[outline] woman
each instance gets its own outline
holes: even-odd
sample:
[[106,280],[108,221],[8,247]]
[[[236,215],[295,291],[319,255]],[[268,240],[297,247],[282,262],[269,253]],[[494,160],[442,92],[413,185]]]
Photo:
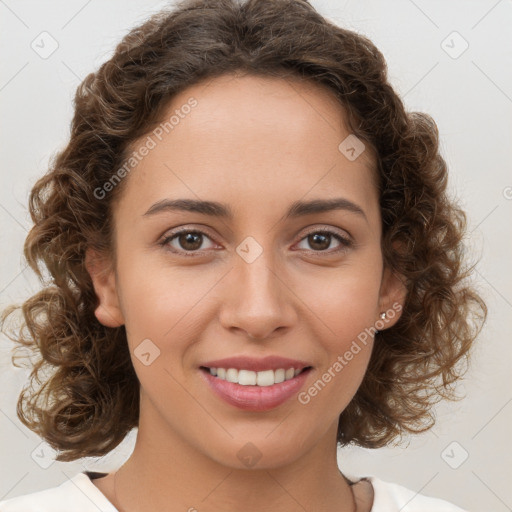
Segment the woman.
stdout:
[[[320,16],[305,0],[189,0],[153,17],[124,37],[112,58],[84,80],[77,92],[70,141],[31,192],[30,209],[35,225],[26,239],[25,256],[40,277],[39,261],[45,265],[54,280],[21,307],[30,336],[21,330],[10,337],[40,354],[31,378],[41,386],[23,391],[18,404],[19,418],[58,451],[61,462],[107,454],[135,427],[138,433],[133,453],[122,467],[110,474],[83,472],[61,486],[0,502],[1,512],[43,510],[136,512],[150,510],[227,511],[240,510],[372,512],[395,511],[461,511],[457,506],[372,477],[351,481],[337,469],[336,448],[351,443],[370,448],[385,446],[406,432],[422,432],[433,426],[432,405],[442,397],[454,399],[452,386],[463,375],[458,363],[466,358],[487,312],[484,302],[466,282],[469,271],[462,260],[465,215],[446,195],[447,168],[439,153],[437,126],[426,114],[408,113],[388,82],[384,58],[368,39],[336,26]],[[16,308],[9,308],[3,315],[4,323]]]

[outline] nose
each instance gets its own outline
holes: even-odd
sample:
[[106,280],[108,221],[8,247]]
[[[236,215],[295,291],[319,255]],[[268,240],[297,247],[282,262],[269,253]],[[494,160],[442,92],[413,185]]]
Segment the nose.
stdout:
[[271,257],[266,257],[265,251],[254,261],[249,263],[241,258],[236,261],[225,283],[225,290],[220,312],[220,322],[225,329],[233,332],[237,331],[252,339],[263,340],[275,336],[278,330],[280,335],[292,327],[297,320],[294,295],[290,285],[287,281],[284,271],[275,265]]

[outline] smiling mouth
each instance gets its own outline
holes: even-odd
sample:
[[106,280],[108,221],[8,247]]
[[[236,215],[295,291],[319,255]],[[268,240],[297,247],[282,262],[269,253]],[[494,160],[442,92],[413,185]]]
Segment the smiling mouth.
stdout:
[[279,368],[274,370],[254,371],[242,369],[228,368],[212,368],[201,366],[201,370],[210,374],[218,379],[222,380],[243,386],[253,386],[266,387],[270,386],[291,380],[304,372],[308,371],[313,367],[309,366],[295,369],[293,367],[287,368]]

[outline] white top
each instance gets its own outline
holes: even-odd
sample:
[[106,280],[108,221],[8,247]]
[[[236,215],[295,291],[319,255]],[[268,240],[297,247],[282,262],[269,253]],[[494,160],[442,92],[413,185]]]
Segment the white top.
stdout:
[[[0,502],[0,512],[119,512],[100,490],[94,485],[86,472],[82,472],[58,486],[40,491],[16,497]],[[446,501],[420,494],[397,484],[385,482],[375,477],[364,477],[372,484],[374,491],[374,501],[370,512],[468,512]]]

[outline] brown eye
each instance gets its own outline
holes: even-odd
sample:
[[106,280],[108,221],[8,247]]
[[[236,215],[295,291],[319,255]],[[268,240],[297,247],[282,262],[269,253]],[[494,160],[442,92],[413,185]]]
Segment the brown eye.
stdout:
[[[307,240],[307,245],[311,248],[312,252],[325,252],[329,254],[335,253],[346,249],[352,245],[352,241],[348,238],[336,232],[328,230],[318,230],[310,233],[301,240]],[[333,240],[338,241],[338,247],[332,250],[328,250]]]
[[177,239],[179,244],[183,249],[188,250],[198,250],[202,243],[202,234],[195,232],[188,232],[177,235]]
[[331,241],[331,235],[322,233],[316,233],[307,236],[308,240],[311,247],[317,250],[325,250],[329,248]]
[[161,243],[161,245],[169,248],[173,253],[181,253],[186,256],[196,256],[192,253],[201,253],[203,250],[212,247],[201,247],[204,243],[205,239],[211,240],[207,234],[197,230],[183,230],[176,233],[172,234],[165,238]]

